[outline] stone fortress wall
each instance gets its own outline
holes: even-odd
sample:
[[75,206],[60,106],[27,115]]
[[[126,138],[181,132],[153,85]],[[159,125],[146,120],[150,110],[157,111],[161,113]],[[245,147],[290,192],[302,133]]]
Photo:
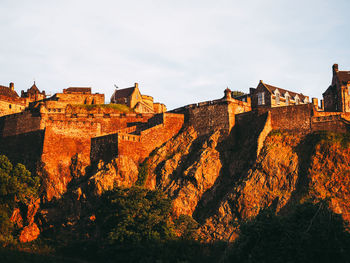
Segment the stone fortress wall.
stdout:
[[221,99],[193,104],[188,105],[171,111],[173,113],[179,113],[184,114],[185,118],[185,122],[189,125],[193,126],[199,134],[205,134],[209,132],[218,129],[222,129],[227,135],[235,124],[235,115],[238,114],[249,111],[251,110],[250,103],[238,100],[225,97]]
[[[91,88],[68,88],[62,93],[58,93],[48,99],[31,102],[25,111],[0,117],[0,152],[14,157],[16,161],[27,162],[33,172],[39,167],[44,176],[50,195],[46,198],[51,199],[64,193],[68,184],[72,179],[72,170],[73,159],[78,159],[82,167],[94,166],[101,160],[106,162],[120,155],[126,155],[137,164],[141,162],[155,149],[177,134],[184,125],[193,126],[200,136],[219,129],[227,136],[234,126],[241,134],[250,132],[256,125],[257,133],[257,152],[258,154],[265,138],[272,129],[286,130],[305,134],[314,131],[326,130],[341,132],[348,132],[350,125],[350,113],[344,112],[326,112],[319,108],[315,99],[312,103],[275,107],[259,107],[252,109],[250,99],[243,101],[231,97],[231,91],[226,89],[224,98],[189,105],[163,113],[144,113],[124,112],[117,108],[104,104],[104,94],[91,94]],[[152,100],[150,96],[144,97],[145,101]]]

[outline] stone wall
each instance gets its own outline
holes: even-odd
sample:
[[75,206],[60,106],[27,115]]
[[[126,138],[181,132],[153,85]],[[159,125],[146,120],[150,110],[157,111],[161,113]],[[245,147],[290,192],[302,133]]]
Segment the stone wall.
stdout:
[[34,131],[5,137],[0,136],[0,153],[5,155],[14,163],[21,163],[25,165],[31,172],[36,172],[38,167],[40,166],[41,160],[42,149],[44,140],[44,132],[45,131],[41,130]]
[[36,112],[25,111],[20,113],[4,116],[0,118],[0,136],[2,137],[6,137],[13,136],[25,133],[33,132],[35,131],[42,130],[41,123],[41,119],[40,115]]
[[16,113],[21,112],[25,109],[26,105],[26,103],[24,99],[18,98],[13,98],[0,95],[0,116],[2,116]]
[[118,133],[111,135],[103,136],[92,139],[91,154],[91,159],[93,162],[97,162],[101,159],[107,161],[110,159],[119,155],[126,155],[133,159],[137,163],[141,162],[156,148],[160,146],[178,133],[182,127],[184,122],[184,116],[180,114],[163,113],[165,114],[159,114],[150,119],[147,124],[142,126],[142,129],[138,131],[139,135],[135,134]]
[[104,104],[104,94],[94,94],[74,93],[58,93],[53,96],[58,99],[59,102],[63,102],[67,104]]
[[249,103],[233,99],[228,100],[220,99],[218,100],[203,102],[196,104],[187,105],[187,106],[170,111],[176,113],[181,113],[185,115],[185,121],[187,125],[192,125],[200,135],[205,134],[217,129],[223,129],[227,133],[229,133],[231,129],[235,124],[235,115],[241,113],[246,112],[251,110]]
[[[111,158],[116,155],[107,156],[112,152],[115,152],[117,140],[110,134],[120,130],[134,132],[136,127],[129,126],[145,122],[154,115],[130,114],[126,114],[122,113],[113,115],[95,114],[90,115],[86,113],[72,114],[57,113],[55,114],[44,114],[42,118],[45,123],[45,136],[43,148],[42,159],[47,178],[46,182],[51,184],[47,186],[48,192],[47,197],[49,200],[56,196],[59,196],[65,192],[67,185],[72,179],[70,170],[72,161],[72,158],[78,157],[83,168],[91,165],[90,156],[94,159],[103,155],[101,159]],[[102,152],[96,147],[98,140],[94,138],[102,135],[107,135],[104,145],[107,145],[107,149]],[[57,177],[58,173],[61,176]]]
[[313,106],[310,102],[310,104],[305,104],[289,106],[279,107],[268,109],[271,113],[271,124],[273,129],[279,129],[283,130],[303,132],[307,132],[311,131],[311,118],[313,114]]

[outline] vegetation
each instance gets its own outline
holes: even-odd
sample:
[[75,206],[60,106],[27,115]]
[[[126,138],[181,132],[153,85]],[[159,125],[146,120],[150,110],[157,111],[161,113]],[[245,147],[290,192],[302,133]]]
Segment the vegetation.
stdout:
[[[202,244],[195,240],[198,226],[197,222],[188,216],[180,216],[178,219],[172,220],[172,205],[170,200],[163,194],[157,190],[153,191],[145,189],[141,187],[124,188],[116,188],[103,194],[101,198],[100,209],[96,212],[95,230],[90,233],[93,239],[69,242],[61,251],[65,257],[76,257],[94,262],[214,262],[218,255],[225,249],[223,243],[211,244]],[[177,235],[184,234],[181,238]]]
[[232,91],[232,97],[234,98],[245,95],[245,93],[241,91],[239,91],[235,90],[237,91]]
[[136,185],[139,186],[144,186],[146,182],[148,177],[149,171],[148,159],[146,159],[142,164],[141,162],[139,169],[138,178],[136,182]]
[[105,109],[110,109],[118,111],[124,113],[133,113],[134,111],[129,107],[125,105],[121,104],[84,104],[80,104],[78,105],[74,105],[74,107],[82,108],[87,110],[90,111],[91,111],[98,108]]
[[38,198],[40,183],[39,177],[31,175],[31,173],[21,163],[14,166],[12,164],[6,156],[0,154],[0,243],[7,243],[13,241],[13,232],[16,230],[14,224],[9,220],[15,208],[19,207],[22,205],[29,205],[30,200]]
[[326,201],[321,201],[316,204],[309,202],[297,205],[288,215],[276,215],[273,210],[269,209],[263,211],[255,218],[242,224],[240,228],[240,236],[233,246],[229,258],[231,262],[336,262],[345,262],[349,259],[350,253],[350,234],[346,231],[346,227],[340,215],[335,214],[328,209],[328,205]]
[[104,194],[102,200],[102,208],[97,215],[98,219],[103,220],[99,222],[102,227],[103,236],[107,238],[110,244],[138,244],[143,242],[154,241],[168,240],[174,237],[173,225],[170,220],[171,206],[171,202],[160,191],[152,191],[137,187],[133,187],[129,189],[121,189],[117,188]]

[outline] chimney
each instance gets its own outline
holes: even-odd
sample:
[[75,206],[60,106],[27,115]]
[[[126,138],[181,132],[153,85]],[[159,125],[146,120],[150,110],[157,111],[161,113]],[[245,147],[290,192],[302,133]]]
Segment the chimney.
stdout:
[[226,101],[227,100],[231,100],[232,98],[232,91],[227,87],[224,92],[225,96]]
[[135,83],[134,86],[136,88],[138,88],[138,83]]
[[324,110],[324,100],[321,100],[321,109]]
[[334,72],[338,72],[338,64],[334,64],[333,67],[332,67]]
[[318,103],[318,99],[316,98],[312,98],[312,104],[313,104],[315,109],[317,110],[319,108]]
[[12,81],[9,85],[9,88],[12,90],[14,90],[14,83]]

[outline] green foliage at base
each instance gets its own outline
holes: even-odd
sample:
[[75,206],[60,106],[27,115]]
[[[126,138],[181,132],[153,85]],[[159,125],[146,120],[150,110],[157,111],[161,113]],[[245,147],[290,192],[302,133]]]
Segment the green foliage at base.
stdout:
[[291,214],[283,216],[276,215],[273,211],[268,209],[260,213],[256,218],[241,225],[240,230],[240,235],[231,250],[230,262],[326,262],[347,262],[350,257],[350,235],[346,230],[341,216],[333,213],[328,208],[328,204],[323,201],[316,204],[310,203],[306,203],[297,205]]
[[142,164],[141,162],[139,169],[138,178],[136,182],[136,185],[139,186],[144,186],[147,180],[149,172],[149,168],[148,161],[147,158]]
[[38,176],[34,176],[21,164],[17,164],[14,166],[6,156],[0,154],[0,243],[10,243],[13,239],[12,233],[14,230],[14,225],[10,220],[13,210],[21,204],[26,205],[33,199],[38,197],[40,185],[40,180]]
[[173,226],[170,220],[171,206],[171,202],[160,191],[152,191],[137,187],[133,187],[129,189],[118,189],[105,193],[102,198],[102,208],[97,215],[98,222],[102,227],[103,234],[108,240],[110,244],[138,244],[142,242],[166,240],[173,238],[174,236]]

